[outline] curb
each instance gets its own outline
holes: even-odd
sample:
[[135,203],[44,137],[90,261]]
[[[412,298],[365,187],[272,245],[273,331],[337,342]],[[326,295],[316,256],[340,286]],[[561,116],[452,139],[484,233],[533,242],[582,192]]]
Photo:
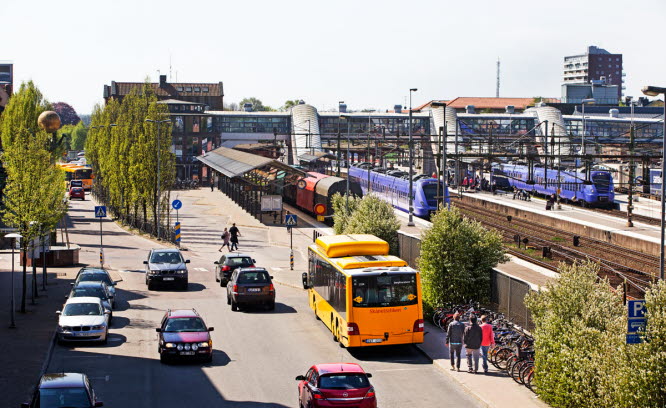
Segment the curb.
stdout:
[[299,289],[302,291],[306,291],[302,287],[288,283],[279,281],[277,280],[273,280],[273,282],[278,284],[284,286],[290,287],[295,289]]
[[461,381],[456,377],[452,375],[448,369],[441,363],[437,360],[434,360],[425,350],[421,348],[421,345],[417,344],[416,346],[417,350],[432,362],[435,367],[445,374],[451,379],[458,383],[467,394],[473,397],[484,406],[487,408],[493,408],[493,405],[486,401],[477,394],[465,383]]

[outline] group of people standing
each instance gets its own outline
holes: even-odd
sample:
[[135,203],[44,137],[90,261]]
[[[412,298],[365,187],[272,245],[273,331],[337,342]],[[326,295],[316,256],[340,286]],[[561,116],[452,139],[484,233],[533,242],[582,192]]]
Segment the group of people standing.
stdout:
[[460,321],[462,316],[456,312],[453,320],[449,325],[447,329],[446,343],[449,347],[449,351],[452,371],[460,371],[461,356],[463,345],[465,348],[468,367],[468,372],[477,374],[478,370],[480,355],[483,359],[482,367],[485,373],[488,373],[488,351],[491,346],[495,344],[493,329],[487,316],[481,316],[482,325],[478,324],[476,315],[472,314],[469,319],[469,324],[467,325]]
[[238,237],[242,236],[240,232],[235,223],[233,223],[231,228],[227,229],[226,226],[221,236],[223,243],[221,247],[219,248],[219,252],[222,252],[222,249],[226,247],[229,251],[233,251],[238,249]]

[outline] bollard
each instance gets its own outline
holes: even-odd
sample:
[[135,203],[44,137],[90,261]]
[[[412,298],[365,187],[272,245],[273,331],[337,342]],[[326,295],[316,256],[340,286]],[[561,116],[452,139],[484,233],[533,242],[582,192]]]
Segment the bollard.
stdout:
[[294,268],[294,257],[293,250],[291,250],[290,253],[290,270],[293,270]]
[[545,258],[552,258],[551,248],[549,247],[543,247],[542,250],[542,257]]
[[573,238],[573,245],[577,247],[580,245],[580,236],[574,235]]

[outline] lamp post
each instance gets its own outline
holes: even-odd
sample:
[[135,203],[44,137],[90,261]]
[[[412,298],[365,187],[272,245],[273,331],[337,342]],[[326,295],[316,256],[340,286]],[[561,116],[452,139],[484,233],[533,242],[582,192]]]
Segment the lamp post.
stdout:
[[349,203],[350,185],[349,173],[350,165],[350,151],[349,147],[350,143],[350,127],[351,117],[348,115],[340,115],[340,119],[347,119],[348,131],[347,135],[346,158],[347,171],[346,178],[346,201],[345,205],[346,207],[346,211],[349,212],[349,208],[348,201]]
[[408,132],[409,141],[408,139],[409,161],[409,209],[408,226],[414,226],[413,215],[413,151],[412,128],[412,92],[419,90],[416,88],[409,88],[409,128]]
[[156,202],[157,202],[155,215],[156,219],[156,229],[157,227],[156,235],[159,240],[160,238],[160,202],[161,194],[160,187],[161,189],[160,170],[160,161],[161,157],[160,152],[160,127],[162,123],[169,123],[171,120],[155,120],[147,119],[144,121],[157,124],[157,148],[156,152],[157,164],[156,192]]
[[[585,105],[588,103],[596,103],[595,99],[591,98],[581,100],[582,108],[582,123],[583,129],[581,143],[581,151],[584,158],[585,155],[585,142],[586,128]],[[587,163],[585,159],[584,160],[586,180],[588,180],[587,173]]]
[[15,321],[15,296],[14,291],[15,293],[14,274],[14,250],[16,245],[16,239],[22,238],[21,234],[15,233],[5,234],[5,238],[10,238],[11,240],[12,251],[11,282],[11,298],[10,321],[10,328],[16,328]]
[[[442,102],[432,102],[432,108],[441,107],[443,110],[443,118],[444,126],[440,127],[439,130],[441,137],[440,156],[441,154],[440,174],[442,177],[442,185],[446,187],[442,192],[441,202],[443,207],[446,198],[443,194],[448,194],[448,182],[447,159],[447,133],[448,131],[447,126],[448,124],[446,120],[446,103]],[[439,180],[438,182],[438,190],[439,188]]]
[[[666,204],[665,199],[666,187],[666,183],[664,183],[664,176],[666,173],[666,105],[665,107],[665,112],[663,120],[664,123],[662,143],[662,158],[661,181],[661,220],[660,243],[660,279],[664,280],[664,254],[665,220],[664,216]],[[652,96],[656,96],[660,94],[664,95],[666,100],[666,88],[662,87],[646,86],[641,90],[645,95]]]
[[634,108],[635,102],[631,96],[627,96],[626,101],[630,106],[631,113],[630,136],[629,152],[631,157],[630,157],[628,173],[629,171],[629,183],[627,203],[627,227],[632,227],[634,226],[632,218],[633,206],[633,191],[634,169],[634,162],[633,158],[634,152],[635,135],[634,122]]
[[338,110],[339,115],[338,122],[337,143],[337,177],[340,177],[341,172],[340,168],[341,154],[341,147],[340,143],[341,139],[340,122],[342,118],[340,114],[340,108],[343,103],[344,105],[344,101],[339,101]]

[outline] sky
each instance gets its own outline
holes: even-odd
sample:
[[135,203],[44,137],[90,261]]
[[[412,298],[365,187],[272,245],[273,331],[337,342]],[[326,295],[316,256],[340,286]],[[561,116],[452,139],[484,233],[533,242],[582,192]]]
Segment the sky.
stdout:
[[596,45],[614,53],[623,53],[627,95],[639,97],[642,85],[666,86],[666,59],[663,23],[666,19],[666,0],[611,0],[503,1],[487,0],[465,1],[439,0],[402,1],[384,0],[329,1],[125,0],[0,0],[3,35],[0,40],[0,60],[13,61],[15,89],[22,81],[33,80],[48,100],[68,102],[81,114],[89,114],[96,103],[103,103],[103,85],[113,82],[143,82],[147,76],[156,82],[160,73],[170,75],[170,82],[224,82],[225,103],[237,102],[246,97],[258,97],[264,104],[277,108],[290,99],[301,99],[321,110],[337,109],[337,101],[345,101],[350,109],[393,109],[394,104],[408,105],[409,88],[418,88],[411,101],[414,107],[433,99],[447,99],[463,96],[495,96],[497,58],[501,59],[501,97],[560,97],[564,56],[584,53],[588,45]]

